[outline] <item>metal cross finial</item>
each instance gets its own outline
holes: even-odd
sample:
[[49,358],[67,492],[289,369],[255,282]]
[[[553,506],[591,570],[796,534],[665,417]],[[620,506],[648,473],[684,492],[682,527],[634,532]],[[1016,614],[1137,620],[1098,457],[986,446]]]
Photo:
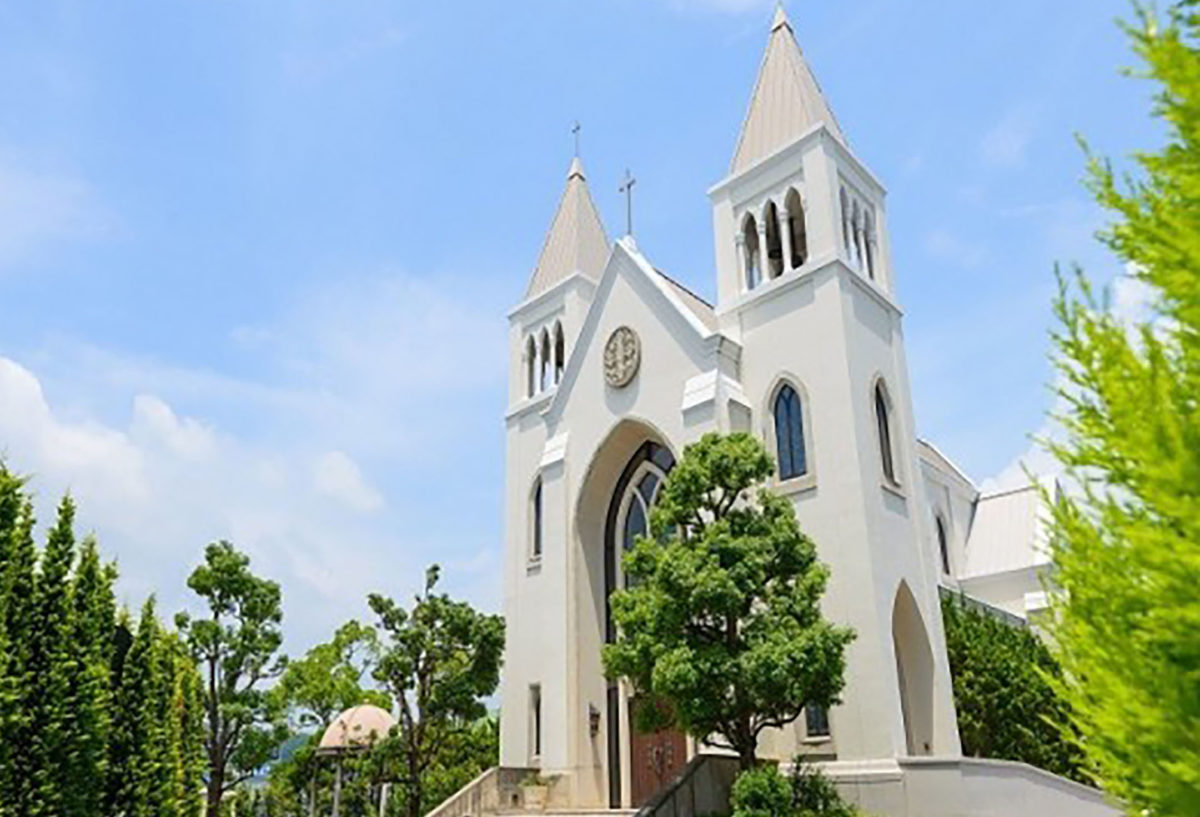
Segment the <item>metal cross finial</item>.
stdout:
[[574,137],[574,154],[577,159],[580,155],[580,138],[581,126],[579,122],[575,121],[571,131]]
[[619,189],[620,192],[626,195],[627,203],[627,228],[626,235],[632,236],[632,209],[633,187],[637,181],[632,175],[629,169],[626,169],[625,178]]

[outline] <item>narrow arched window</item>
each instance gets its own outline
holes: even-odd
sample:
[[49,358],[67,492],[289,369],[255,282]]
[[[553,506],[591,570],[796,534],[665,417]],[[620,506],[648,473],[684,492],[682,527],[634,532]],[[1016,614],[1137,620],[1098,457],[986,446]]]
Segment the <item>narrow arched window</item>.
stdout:
[[561,323],[557,323],[555,329],[554,352],[554,383],[557,385],[561,380],[565,365],[565,343],[563,331]]
[[761,279],[760,252],[757,223],[752,215],[747,215],[743,225],[743,239],[745,272],[747,289],[752,290],[757,286]]
[[862,237],[861,218],[858,201],[854,201],[852,205],[851,220],[851,230],[853,237],[853,247],[854,259],[857,266],[861,269],[863,265]]
[[526,384],[527,397],[531,397],[535,394],[536,388],[536,370],[537,366],[535,342],[531,335],[527,340],[525,352],[526,376],[527,383]]
[[869,211],[864,211],[863,226],[864,235],[863,240],[866,264],[867,271],[870,279],[874,280],[875,276],[875,259],[874,255],[875,237],[875,231],[873,219]]
[[879,382],[875,389],[874,400],[883,472],[887,480],[893,484],[897,483],[894,464],[894,457],[890,424],[890,405],[883,384]]
[[947,533],[944,522],[940,515],[935,518],[936,532],[937,536],[942,570],[943,574],[949,576],[951,572]]
[[851,253],[852,240],[850,222],[850,213],[849,206],[845,189],[841,188],[840,195],[841,223],[845,249],[848,255]]
[[549,386],[549,380],[551,368],[551,352],[549,335],[547,331],[543,329],[541,336],[541,351],[539,375],[539,390],[544,392]]
[[540,559],[543,552],[544,537],[543,486],[540,476],[535,483],[531,499],[531,533],[530,554],[532,559]]
[[779,478],[785,480],[798,477],[806,473],[807,468],[803,426],[802,406],[798,393],[789,385],[785,384],[778,390],[773,407]]
[[769,277],[773,279],[781,275],[784,269],[784,263],[780,222],[777,208],[774,202],[768,202],[764,210],[766,247],[766,271]]
[[785,199],[785,205],[787,229],[789,233],[791,253],[790,266],[793,270],[800,267],[807,261],[807,240],[805,219],[802,202],[799,195],[795,189],[790,189]]

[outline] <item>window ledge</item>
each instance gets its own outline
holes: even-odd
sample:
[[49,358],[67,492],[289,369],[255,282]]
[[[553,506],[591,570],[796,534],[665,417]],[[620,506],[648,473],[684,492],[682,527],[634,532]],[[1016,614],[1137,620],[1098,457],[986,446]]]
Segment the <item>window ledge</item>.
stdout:
[[906,495],[898,483],[894,483],[884,478],[880,482],[881,488],[902,500],[906,500]]
[[528,558],[526,566],[527,575],[533,575],[541,572],[543,560],[542,556],[537,556]]
[[802,744],[810,746],[816,746],[828,744],[832,744],[832,735],[826,735],[824,736],[806,736],[801,740]]
[[814,473],[810,471],[802,475],[784,480],[775,480],[772,486],[777,493],[784,495],[796,495],[816,489],[816,477]]

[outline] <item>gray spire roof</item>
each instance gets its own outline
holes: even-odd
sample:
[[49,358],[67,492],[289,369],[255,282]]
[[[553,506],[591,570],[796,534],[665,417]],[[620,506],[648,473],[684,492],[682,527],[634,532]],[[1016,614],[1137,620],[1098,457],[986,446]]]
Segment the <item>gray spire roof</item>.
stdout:
[[834,136],[845,143],[845,138],[812,72],[803,57],[781,3],[776,10],[767,47],[756,85],[731,165],[731,172],[740,172],[794,140],[819,122],[823,122]]
[[541,255],[531,277],[526,297],[531,298],[547,290],[578,271],[594,280],[599,278],[608,259],[610,245],[598,212],[590,195],[580,160],[576,156],[571,163],[564,192],[548,233]]

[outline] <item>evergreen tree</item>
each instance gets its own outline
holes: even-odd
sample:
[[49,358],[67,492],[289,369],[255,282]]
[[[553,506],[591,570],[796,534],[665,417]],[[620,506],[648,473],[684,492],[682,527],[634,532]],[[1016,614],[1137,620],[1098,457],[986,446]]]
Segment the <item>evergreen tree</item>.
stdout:
[[134,640],[126,657],[119,700],[121,740],[125,756],[123,768],[118,771],[119,776],[116,812],[131,817],[164,817],[171,814],[169,740],[163,704],[171,685],[163,655],[163,647],[153,597],[144,604]]
[[[5,614],[5,628],[8,644],[5,672],[6,697],[12,702],[14,709],[6,726],[5,742],[12,747],[30,747],[34,728],[31,709],[34,699],[34,677],[31,668],[35,623],[35,599],[37,555],[33,532],[35,522],[32,504],[26,495],[23,501],[11,538],[4,580],[8,592]],[[31,814],[33,776],[30,751],[15,751],[0,777],[0,785],[4,786],[0,799],[10,806],[14,815]]]
[[71,755],[71,722],[70,701],[72,668],[70,574],[75,555],[75,539],[73,529],[75,505],[68,495],[60,504],[56,523],[50,530],[34,592],[34,614],[27,679],[30,694],[26,702],[29,719],[28,742],[23,748],[28,752],[32,791],[27,813],[31,817],[58,817],[63,813],[64,789],[61,770],[73,767],[74,759]]
[[10,812],[8,798],[12,790],[11,776],[14,770],[12,764],[15,753],[15,729],[20,719],[19,698],[20,689],[13,676],[15,662],[10,655],[11,643],[8,632],[8,610],[11,603],[11,568],[18,545],[18,538],[27,500],[24,493],[24,481],[0,465],[0,817],[7,817]]
[[89,536],[83,543],[80,560],[72,586],[72,607],[71,648],[73,660],[69,709],[71,716],[70,753],[72,757],[72,774],[62,779],[64,815],[87,817],[101,813],[104,801],[110,716],[110,697],[109,678],[113,629],[115,622],[115,604],[112,591],[115,570],[102,565],[95,539]]
[[1056,363],[1063,379],[1065,440],[1051,447],[1080,485],[1080,494],[1066,494],[1052,506],[1054,579],[1064,592],[1055,595],[1051,642],[1064,671],[1061,687],[1081,736],[1079,744],[1101,786],[1124,802],[1131,814],[1171,817],[1200,814],[1200,403],[1200,1],[1174,2],[1163,17],[1140,7],[1136,22],[1126,28],[1149,77],[1158,83],[1155,112],[1165,126],[1166,147],[1135,157],[1141,177],[1123,183],[1106,161],[1091,159],[1091,185],[1100,203],[1115,219],[1101,237],[1148,291],[1150,320],[1134,325],[1109,311],[1080,274],[1078,292],[1065,286],[1057,304]]

